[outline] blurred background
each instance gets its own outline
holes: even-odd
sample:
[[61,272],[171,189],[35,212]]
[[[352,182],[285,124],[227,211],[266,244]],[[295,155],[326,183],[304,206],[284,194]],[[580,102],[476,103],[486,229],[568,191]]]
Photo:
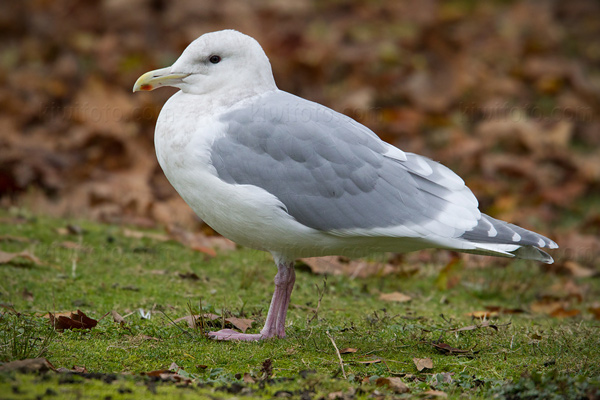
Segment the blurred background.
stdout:
[[0,2],[0,205],[4,208],[22,209],[45,215],[85,217],[107,222],[152,226],[177,225],[193,231],[204,227],[171,187],[156,162],[153,145],[154,124],[163,104],[176,90],[169,88],[133,95],[131,86],[143,72],[171,65],[189,43],[204,33],[231,27],[256,38],[269,56],[279,88],[350,115],[396,146],[440,161],[462,176],[478,198],[484,212],[551,236],[562,246],[554,257],[596,267],[600,249],[600,6],[597,0],[541,1],[485,1],[382,0],[361,2],[288,0],[253,1],[243,0],[196,1],[190,0],[26,0]]

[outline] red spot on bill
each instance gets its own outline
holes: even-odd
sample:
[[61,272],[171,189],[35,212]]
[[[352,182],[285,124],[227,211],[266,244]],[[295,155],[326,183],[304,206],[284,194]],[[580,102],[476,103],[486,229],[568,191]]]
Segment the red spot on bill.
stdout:
[[145,85],[141,85],[140,89],[144,91],[149,91],[153,90],[153,86],[149,84],[143,84]]

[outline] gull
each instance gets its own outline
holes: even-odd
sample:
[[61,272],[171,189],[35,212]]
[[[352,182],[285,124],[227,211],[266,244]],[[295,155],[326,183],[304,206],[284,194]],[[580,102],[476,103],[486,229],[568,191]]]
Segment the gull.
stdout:
[[180,89],[164,105],[157,120],[155,132],[155,146],[158,162],[171,184],[200,218],[219,233],[243,246],[270,252],[276,264],[275,288],[264,326],[259,334],[247,334],[228,329],[208,333],[213,339],[255,341],[275,337],[285,338],[285,320],[295,280],[294,261],[299,258],[332,255],[360,256],[377,252],[406,252],[429,248],[439,248],[477,254],[523,258],[553,263],[552,257],[539,248],[558,248],[557,244],[546,237],[481,213],[476,198],[461,178],[445,166],[428,158],[401,150],[381,140],[374,132],[352,119],[331,109],[280,90],[276,86],[269,60],[259,43],[251,37],[232,29],[204,34],[190,44],[172,66],[144,73],[135,83],[133,91],[149,91],[166,85]]

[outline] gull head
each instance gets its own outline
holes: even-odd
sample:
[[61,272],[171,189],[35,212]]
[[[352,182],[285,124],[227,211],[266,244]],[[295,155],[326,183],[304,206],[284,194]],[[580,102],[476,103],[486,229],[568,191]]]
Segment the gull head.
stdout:
[[148,72],[139,77],[133,86],[133,91],[148,91],[164,86],[172,86],[180,89],[185,93],[200,95],[222,93],[234,94],[240,92],[256,94],[276,88],[269,60],[258,42],[251,37],[234,30],[225,30],[204,34],[190,44],[172,66]]

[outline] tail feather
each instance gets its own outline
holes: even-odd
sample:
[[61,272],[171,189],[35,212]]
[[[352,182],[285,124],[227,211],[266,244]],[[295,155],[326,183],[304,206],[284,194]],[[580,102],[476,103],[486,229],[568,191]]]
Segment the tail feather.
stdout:
[[468,252],[479,254],[485,254],[536,260],[550,264],[554,261],[552,257],[539,248],[546,248],[553,249],[559,247],[555,242],[541,235],[512,224],[489,217],[488,215],[483,214],[477,226],[465,233],[459,238],[470,241],[477,248]]

